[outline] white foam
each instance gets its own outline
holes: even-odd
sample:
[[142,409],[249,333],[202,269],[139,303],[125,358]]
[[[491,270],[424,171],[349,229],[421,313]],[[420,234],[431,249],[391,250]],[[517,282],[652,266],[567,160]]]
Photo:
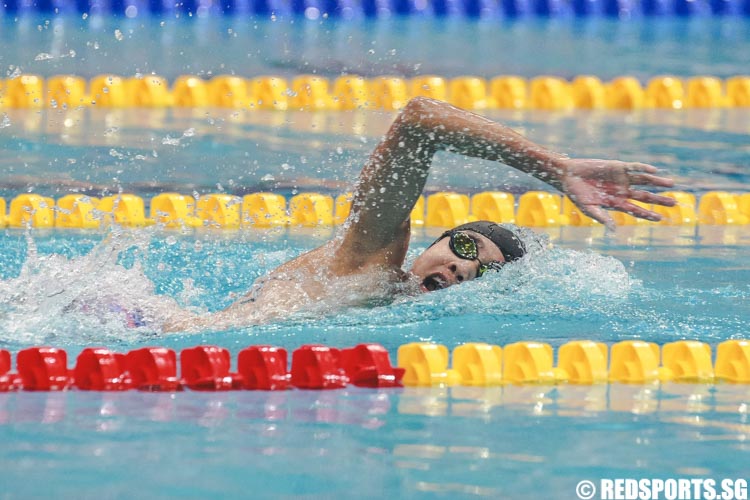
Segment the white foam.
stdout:
[[147,230],[127,231],[115,230],[85,255],[71,258],[58,254],[43,255],[38,252],[34,240],[27,235],[28,251],[19,275],[14,278],[0,281],[0,338],[10,342],[39,343],[56,341],[85,342],[104,342],[114,340],[130,340],[155,333],[155,326],[134,328],[127,325],[134,322],[158,325],[160,319],[179,307],[174,299],[155,293],[154,284],[144,273],[138,260],[130,269],[118,263],[118,256],[125,250],[145,252],[152,233]]

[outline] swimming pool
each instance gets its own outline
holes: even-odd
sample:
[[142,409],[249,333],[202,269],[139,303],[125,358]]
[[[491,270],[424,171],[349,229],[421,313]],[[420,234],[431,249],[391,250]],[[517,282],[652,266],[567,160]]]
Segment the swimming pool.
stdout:
[[[258,490],[261,497],[310,495],[316,497],[349,495],[354,487],[365,497],[497,496],[574,498],[575,484],[584,479],[631,477],[745,477],[747,386],[667,383],[660,385],[529,386],[380,389],[349,388],[337,391],[309,391],[202,393],[2,393],[4,484],[12,496],[44,495],[130,497],[134,480],[148,496],[243,496]],[[559,248],[535,268],[533,280],[517,290],[509,290],[510,275],[439,292],[418,300],[219,333],[161,336],[144,329],[126,329],[117,317],[105,325],[85,315],[67,314],[50,320],[54,306],[46,295],[62,281],[81,295],[118,293],[144,303],[154,300],[136,268],[126,273],[106,259],[93,266],[94,271],[73,277],[68,273],[88,267],[27,259],[53,280],[3,281],[3,304],[11,293],[24,295],[23,318],[3,319],[3,346],[13,350],[46,343],[66,348],[72,358],[84,346],[104,344],[120,351],[156,344],[179,349],[205,343],[226,346],[235,354],[248,345],[271,343],[291,350],[309,341],[344,347],[365,341],[383,343],[394,357],[397,345],[425,339],[452,347],[470,339],[503,345],[522,339],[542,340],[558,346],[571,338],[590,338],[610,343],[635,337],[662,343],[683,338],[697,338],[714,345],[727,338],[746,336],[748,301],[747,241],[725,244],[733,229],[712,227],[699,232],[700,240],[641,235],[634,246],[634,231],[587,243],[591,230],[573,229],[559,238]],[[212,236],[157,235],[147,238],[143,272],[155,281],[157,291],[179,297],[182,302],[211,310],[227,303],[229,290],[243,290],[255,276],[289,255],[314,245],[323,235],[292,235],[264,240],[256,234],[223,238]],[[95,244],[96,237],[56,233],[36,238],[40,254],[78,254]],[[6,277],[17,274],[26,244],[16,231],[3,237],[2,271]],[[429,241],[420,235],[418,249]],[[246,261],[246,270],[232,264]]]
[[[665,383],[661,385],[530,386],[376,389],[350,388],[338,391],[127,393],[0,393],[0,421],[3,497],[24,498],[51,494],[61,497],[279,497],[290,496],[575,498],[576,483],[601,478],[746,477],[748,386]],[[157,314],[172,306],[165,297],[199,310],[218,310],[273,266],[328,239],[333,229],[164,231],[154,228],[110,233],[32,230],[32,246],[23,230],[6,230],[0,238],[0,347],[13,351],[46,343],[65,348],[72,358],[85,346],[104,345],[120,351],[157,344],[177,350],[199,344],[225,345],[234,355],[247,345],[271,344],[293,349],[310,341],[338,347],[378,341],[394,355],[398,345],[423,339],[453,347],[467,340],[503,345],[522,339],[545,341],[557,347],[573,337],[612,343],[637,337],[660,344],[683,338],[699,339],[713,346],[726,339],[748,337],[750,236],[746,226],[627,226],[608,236],[598,228],[539,229],[550,237],[555,247],[539,258],[481,281],[396,303],[293,317],[281,322],[227,331],[163,336],[150,328],[126,328],[115,310],[93,315],[67,308],[72,300],[113,297]],[[165,190],[243,193],[267,188],[288,196],[303,191],[344,192],[393,114],[378,112],[320,114],[220,111],[94,110],[2,111],[9,118],[0,132],[0,145],[7,153],[0,178],[1,196],[11,197],[28,190],[56,197],[74,191],[100,195],[125,190],[147,196]],[[750,118],[744,110],[649,110],[634,112],[492,112],[492,116],[525,131],[534,140],[566,153],[650,161],[674,174],[680,188],[700,195],[708,190],[747,191]],[[746,23],[735,20],[695,23],[670,20],[660,24],[512,24],[506,34],[479,23],[482,37],[506,37],[527,48],[541,35],[566,39],[548,51],[590,49],[591,59],[557,55],[545,61],[504,53],[523,75],[558,69],[575,75],[589,70],[607,77],[626,72],[731,75],[743,67]],[[56,38],[35,23],[10,25],[22,34],[2,63],[53,74],[75,67],[79,73],[138,70],[142,60],[168,77],[218,64],[212,51],[173,58],[147,52],[149,36],[176,37],[185,45],[215,31],[210,24],[176,24],[174,28],[132,25],[138,51],[120,50],[111,19],[99,30],[64,29]],[[493,74],[508,66],[487,57],[440,59],[424,51],[442,37],[441,25],[395,23],[350,32],[366,41],[381,35],[373,49],[384,65],[440,60],[445,74],[473,71]],[[446,155],[439,158],[427,189],[466,192],[500,189],[518,193],[539,186],[493,165],[467,161]],[[260,23],[259,29],[279,35],[269,50],[282,50],[295,28]],[[249,23],[238,43],[227,37],[225,65],[235,60],[254,30]],[[410,256],[428,245],[440,230],[417,229]],[[242,71],[275,68],[264,47]],[[34,60],[38,53],[70,54],[68,45],[89,62],[70,64],[71,57]],[[349,37],[346,26],[294,42],[297,48],[325,36]],[[702,34],[690,62],[679,50],[694,33]],[[609,32],[611,27],[640,34],[634,47]],[[637,57],[654,40],[666,57]],[[416,45],[399,46],[402,26],[409,26]],[[342,45],[343,56],[325,59],[334,74],[340,58],[355,57]],[[448,34],[465,33],[468,23],[449,24]],[[621,49],[633,66],[611,56]],[[294,55],[297,61],[314,60],[313,54]]]

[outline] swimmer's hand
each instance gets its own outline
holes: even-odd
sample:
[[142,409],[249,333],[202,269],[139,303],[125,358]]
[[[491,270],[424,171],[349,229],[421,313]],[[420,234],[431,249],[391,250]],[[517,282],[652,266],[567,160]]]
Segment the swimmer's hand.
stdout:
[[556,162],[559,169],[558,188],[570,197],[583,213],[605,225],[609,229],[615,229],[615,223],[605,209],[620,211],[641,218],[652,221],[659,221],[662,217],[655,212],[634,204],[631,200],[671,207],[677,203],[674,199],[656,194],[634,187],[635,186],[660,187],[672,187],[674,183],[672,179],[656,175],[657,168],[648,164],[625,162],[612,160],[558,158]]

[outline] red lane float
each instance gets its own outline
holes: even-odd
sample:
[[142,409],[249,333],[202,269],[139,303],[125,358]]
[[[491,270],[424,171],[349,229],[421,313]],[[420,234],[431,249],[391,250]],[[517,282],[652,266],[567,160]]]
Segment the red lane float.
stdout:
[[336,349],[321,345],[304,345],[293,352],[291,375],[291,384],[302,389],[332,389],[343,388],[348,384],[349,380],[340,363],[340,351]]
[[113,352],[106,348],[86,348],[78,356],[73,373],[73,384],[79,389],[92,391],[117,391],[128,390],[132,388],[132,381],[126,369],[125,355]]
[[11,356],[9,351],[5,350],[0,350],[0,376],[6,375],[11,369]]
[[180,356],[182,377],[186,386],[193,390],[208,391],[222,391],[239,389],[243,386],[241,377],[237,374],[230,373],[231,359],[228,349],[212,346],[198,346],[182,350]]
[[141,391],[164,392],[178,391],[183,389],[182,383],[177,376],[177,357],[175,352],[170,349],[155,347],[147,347],[128,352],[125,358],[125,364],[131,378],[133,387]]
[[33,347],[19,351],[17,358],[17,368],[22,388],[28,391],[58,391],[67,389],[71,384],[72,380],[67,365],[67,354],[64,350],[50,347]]
[[12,373],[12,357],[9,351],[0,349],[0,392],[19,390],[38,391],[58,391],[73,388],[90,391],[119,391],[135,389],[145,391],[180,391],[185,387],[198,391],[255,390],[285,390],[295,387],[303,389],[336,389],[345,387],[349,384],[366,387],[401,387],[404,369],[391,366],[387,349],[377,344],[361,344],[354,347],[341,350],[321,345],[305,345],[293,351],[291,371],[287,368],[288,355],[285,349],[272,346],[250,346],[240,351],[237,362],[237,373],[231,373],[231,356],[227,349],[214,346],[199,346],[182,350],[179,357],[180,377],[177,373],[177,356],[174,350],[158,347],[145,347],[121,354],[102,347],[85,348],[77,357],[75,367],[70,371],[67,366],[67,355],[64,350],[50,347],[33,347],[19,351],[16,361],[18,373]]
[[11,367],[11,355],[9,351],[5,350],[0,350],[0,392],[6,392],[18,389],[20,386],[20,379],[16,374],[10,373]]
[[238,358],[238,372],[243,380],[243,388],[251,390],[287,390],[290,386],[291,376],[287,371],[287,353],[286,349],[270,346],[252,346],[240,351]]
[[351,383],[357,386],[368,387],[402,387],[402,379],[406,369],[391,367],[388,351],[382,346],[378,344],[360,344],[352,348],[341,350],[341,360],[343,368]]

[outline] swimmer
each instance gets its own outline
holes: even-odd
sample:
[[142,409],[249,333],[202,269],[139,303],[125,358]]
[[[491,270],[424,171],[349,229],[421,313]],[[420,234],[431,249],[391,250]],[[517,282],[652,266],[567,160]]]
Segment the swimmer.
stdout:
[[[545,149],[499,123],[439,101],[420,97],[411,100],[398,116],[362,169],[354,192],[350,216],[333,240],[282,265],[257,282],[247,295],[222,311],[205,315],[182,312],[163,324],[163,331],[178,331],[231,328],[285,317],[290,313],[326,301],[343,302],[341,285],[349,283],[358,288],[352,292],[360,299],[369,292],[374,296],[401,285],[412,291],[431,292],[478,278],[487,272],[522,257],[527,249],[511,227],[483,221],[466,224],[447,231],[415,259],[410,270],[402,270],[410,240],[410,214],[423,190],[434,155],[443,150],[505,164],[543,181],[568,196],[583,213],[613,229],[614,223],[607,210],[614,210],[652,221],[661,220],[659,214],[635,204],[631,200],[672,207],[675,200],[636,187],[672,187],[673,180],[656,175],[657,169],[648,164],[596,159],[574,159]],[[373,279],[356,279],[364,275]]]

